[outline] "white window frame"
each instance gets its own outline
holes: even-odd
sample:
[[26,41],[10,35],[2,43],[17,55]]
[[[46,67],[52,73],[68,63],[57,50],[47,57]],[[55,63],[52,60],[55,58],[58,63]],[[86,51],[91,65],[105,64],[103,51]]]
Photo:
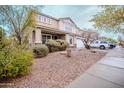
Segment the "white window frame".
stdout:
[[48,24],[52,24],[52,20],[49,18],[45,16],[41,15],[39,19],[40,21],[40,22]]
[[40,22],[44,22],[44,16],[40,16],[39,20]]

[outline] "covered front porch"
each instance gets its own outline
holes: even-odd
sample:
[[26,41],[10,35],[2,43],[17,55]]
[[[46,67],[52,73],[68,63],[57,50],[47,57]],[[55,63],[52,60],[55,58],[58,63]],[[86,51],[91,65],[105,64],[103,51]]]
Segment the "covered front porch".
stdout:
[[57,40],[55,39],[60,39],[65,40],[66,38],[66,34],[64,33],[58,32],[58,33],[54,31],[55,32],[49,31],[51,30],[42,29],[41,34],[41,38],[42,44],[44,44],[50,39]]
[[60,30],[46,28],[40,27],[36,27],[38,28],[35,28],[32,32],[30,36],[29,42],[31,45],[34,44],[45,44],[49,39],[53,39],[54,40],[59,39],[66,40],[66,33],[64,32],[58,31]]

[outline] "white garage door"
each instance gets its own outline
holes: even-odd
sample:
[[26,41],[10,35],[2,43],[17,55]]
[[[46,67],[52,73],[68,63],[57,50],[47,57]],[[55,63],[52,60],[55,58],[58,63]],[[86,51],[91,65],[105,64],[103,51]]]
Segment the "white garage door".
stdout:
[[77,48],[83,48],[84,46],[83,42],[79,39],[77,39]]

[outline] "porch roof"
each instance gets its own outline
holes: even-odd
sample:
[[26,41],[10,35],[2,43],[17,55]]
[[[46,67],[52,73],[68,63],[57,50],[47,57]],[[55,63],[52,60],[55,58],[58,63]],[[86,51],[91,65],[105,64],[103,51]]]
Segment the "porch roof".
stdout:
[[40,25],[39,25],[36,27],[40,29],[44,31],[42,32],[47,32],[55,34],[68,34],[73,35],[80,36],[80,35],[69,32],[63,31],[65,30],[61,30],[54,28],[48,27]]

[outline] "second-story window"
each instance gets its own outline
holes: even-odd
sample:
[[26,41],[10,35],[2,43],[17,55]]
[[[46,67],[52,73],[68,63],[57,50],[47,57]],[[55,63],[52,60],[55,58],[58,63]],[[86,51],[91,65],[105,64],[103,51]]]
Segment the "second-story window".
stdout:
[[44,22],[44,18],[45,17],[41,16],[39,17],[39,21]]
[[45,17],[43,17],[43,22],[46,23],[47,23],[47,18]]
[[39,20],[44,23],[51,24],[52,23],[50,18],[44,16],[40,16]]

